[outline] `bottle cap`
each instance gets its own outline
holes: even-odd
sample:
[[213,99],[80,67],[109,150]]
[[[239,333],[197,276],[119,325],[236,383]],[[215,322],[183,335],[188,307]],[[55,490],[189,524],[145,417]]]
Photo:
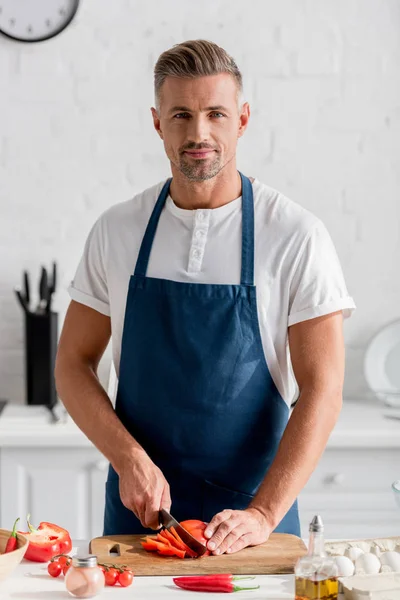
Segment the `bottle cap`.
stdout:
[[72,558],[72,566],[75,567],[96,567],[97,565],[97,557],[96,555],[92,555],[82,556],[74,555]]
[[320,515],[316,515],[312,520],[309,527],[309,531],[312,532],[323,532],[324,530],[324,525],[322,519]]

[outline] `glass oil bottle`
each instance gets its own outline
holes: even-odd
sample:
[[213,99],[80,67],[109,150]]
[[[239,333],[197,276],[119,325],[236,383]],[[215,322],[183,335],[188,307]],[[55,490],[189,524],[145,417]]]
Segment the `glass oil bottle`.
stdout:
[[338,596],[338,570],[335,561],[327,556],[324,549],[324,527],[321,517],[318,515],[313,518],[309,528],[309,542],[308,553],[297,561],[295,568],[295,600],[337,600]]

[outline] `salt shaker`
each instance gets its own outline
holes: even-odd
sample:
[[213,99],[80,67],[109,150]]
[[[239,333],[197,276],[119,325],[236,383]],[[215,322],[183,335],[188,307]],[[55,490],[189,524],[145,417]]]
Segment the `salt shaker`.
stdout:
[[76,555],[72,557],[72,562],[71,566],[67,572],[65,578],[65,582],[66,588],[71,596],[78,598],[92,598],[96,596],[103,590],[105,583],[104,573],[97,563],[97,558],[95,555],[81,556]]

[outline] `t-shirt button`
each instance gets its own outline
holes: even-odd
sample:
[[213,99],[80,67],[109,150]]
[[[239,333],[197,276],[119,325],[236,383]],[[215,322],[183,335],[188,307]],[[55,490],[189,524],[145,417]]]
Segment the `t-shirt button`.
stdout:
[[197,213],[197,219],[201,221],[204,219],[204,214],[200,209]]
[[197,250],[193,250],[192,255],[194,258],[198,259],[200,256],[200,252]]
[[205,234],[204,230],[197,230],[195,234],[195,237],[198,239],[203,238]]

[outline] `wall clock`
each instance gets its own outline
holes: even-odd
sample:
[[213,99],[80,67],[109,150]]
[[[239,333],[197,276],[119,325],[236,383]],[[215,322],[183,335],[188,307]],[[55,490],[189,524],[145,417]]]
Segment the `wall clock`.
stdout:
[[0,0],[0,32],[10,38],[24,42],[37,42],[46,40],[57,35],[67,27],[75,15],[79,4],[79,0]]

